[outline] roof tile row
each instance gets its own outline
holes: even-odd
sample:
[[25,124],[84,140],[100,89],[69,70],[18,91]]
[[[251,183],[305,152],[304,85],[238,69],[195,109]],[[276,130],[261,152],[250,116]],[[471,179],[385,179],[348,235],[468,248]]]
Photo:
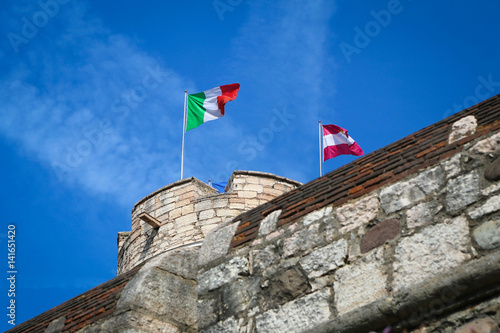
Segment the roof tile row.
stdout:
[[[400,180],[420,170],[433,165],[444,159],[451,157],[463,149],[463,145],[477,138],[500,128],[500,94],[451,116],[352,162],[250,211],[246,212],[234,219],[241,221],[239,226],[231,243],[232,248],[238,247],[252,241],[257,237],[260,221],[274,210],[282,209],[277,226],[284,225],[320,208],[330,205],[338,206],[350,200],[358,198],[383,186]],[[467,115],[474,115],[479,123],[476,133],[448,145],[448,137],[453,123]]]

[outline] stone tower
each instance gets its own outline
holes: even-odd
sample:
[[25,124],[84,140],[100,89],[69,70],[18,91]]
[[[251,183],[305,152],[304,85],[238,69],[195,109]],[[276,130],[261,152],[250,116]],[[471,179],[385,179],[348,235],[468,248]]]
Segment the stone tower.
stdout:
[[124,273],[140,263],[159,253],[182,247],[193,247],[200,246],[207,233],[227,220],[273,199],[301,185],[299,182],[268,173],[251,171],[234,171],[229,180],[224,193],[219,193],[214,188],[195,178],[182,179],[166,186],[148,195],[135,204],[132,211],[132,230],[128,232],[119,232],[118,237],[118,274]]

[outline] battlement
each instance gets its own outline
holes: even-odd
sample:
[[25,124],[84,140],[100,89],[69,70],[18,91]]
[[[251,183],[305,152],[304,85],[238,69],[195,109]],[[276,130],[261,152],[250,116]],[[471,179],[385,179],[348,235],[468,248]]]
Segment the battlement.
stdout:
[[132,211],[132,230],[128,232],[119,232],[118,237],[118,274],[125,272],[142,262],[157,254],[176,248],[188,246],[199,246],[207,233],[225,221],[275,198],[301,185],[301,183],[269,173],[250,171],[234,171],[229,180],[225,189],[227,193],[219,193],[212,187],[193,177],[177,181],[162,188],[150,194],[136,203]]

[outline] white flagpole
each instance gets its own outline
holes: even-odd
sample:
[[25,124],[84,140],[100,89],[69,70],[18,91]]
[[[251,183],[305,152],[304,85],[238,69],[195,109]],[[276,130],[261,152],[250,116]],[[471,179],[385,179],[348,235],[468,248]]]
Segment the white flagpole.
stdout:
[[184,152],[185,140],[186,128],[187,108],[187,90],[185,90],[184,108],[183,123],[183,131],[182,144],[181,163],[181,175],[180,179],[183,179],[183,175],[184,159]]
[[323,163],[322,158],[323,151],[322,150],[322,128],[321,121],[319,121],[319,151],[320,173],[320,177],[322,177],[322,167]]

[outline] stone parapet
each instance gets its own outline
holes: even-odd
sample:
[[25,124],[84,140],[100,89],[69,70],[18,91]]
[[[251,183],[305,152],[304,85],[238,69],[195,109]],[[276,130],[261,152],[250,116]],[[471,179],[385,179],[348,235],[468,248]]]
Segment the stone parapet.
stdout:
[[228,182],[225,193],[219,193],[212,187],[195,178],[183,179],[168,185],[152,193],[141,200],[135,205],[132,211],[132,230],[128,232],[120,232],[118,238],[118,274],[125,272],[141,262],[148,259],[157,254],[172,249],[192,244],[196,245],[204,239],[206,234],[224,221],[269,201],[301,185],[301,183],[282,177],[267,173],[250,171],[234,171]]
[[[326,190],[318,197],[310,187],[318,189],[318,179],[267,204],[246,213],[217,230],[217,238],[208,233],[200,251],[205,255],[199,260],[198,285],[198,308],[210,307],[221,312],[198,323],[200,332],[354,332],[382,331],[388,325],[398,332],[416,330],[424,323],[441,333],[440,325],[447,326],[446,319],[475,305],[484,310],[481,316],[487,316],[488,309],[495,315],[475,322],[469,310],[467,317],[471,325],[489,326],[494,316],[500,317],[500,191],[498,170],[500,155],[500,128],[498,120],[484,125],[471,115],[450,124],[450,132],[441,147],[446,150],[446,142],[453,146],[453,154],[449,153],[417,168],[411,165],[398,171],[402,176],[393,179],[376,176],[387,180],[373,187],[369,177],[355,185],[370,190],[346,200],[337,199],[331,204]],[[463,322],[455,320],[455,328],[445,332],[461,332]],[[224,248],[215,245],[218,239],[225,239]],[[335,189],[323,179],[322,187]],[[372,166],[363,171],[366,175],[375,170]],[[349,183],[349,175],[344,175],[344,183]],[[423,154],[417,150],[416,156]]]

